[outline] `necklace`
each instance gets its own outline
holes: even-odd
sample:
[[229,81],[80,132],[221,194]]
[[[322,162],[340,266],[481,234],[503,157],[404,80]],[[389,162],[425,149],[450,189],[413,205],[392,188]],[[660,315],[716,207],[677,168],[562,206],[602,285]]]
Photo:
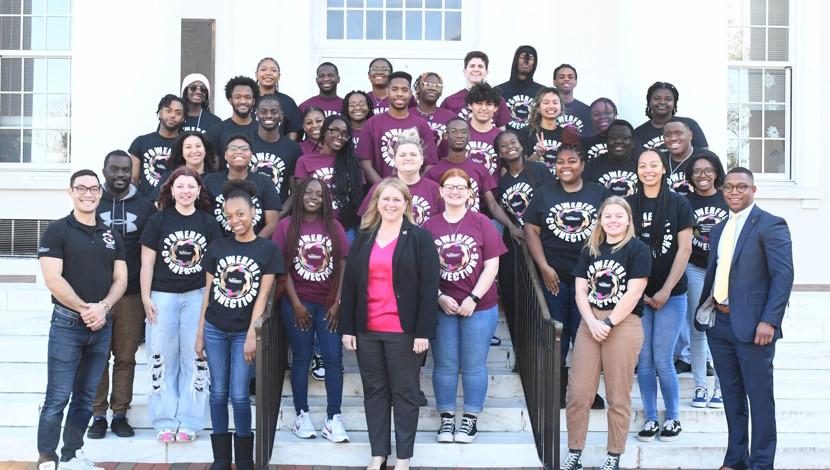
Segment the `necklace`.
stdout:
[[[450,230],[453,237],[454,238],[455,238],[462,224],[464,219],[466,216],[466,211],[462,217],[456,222],[456,226],[453,230],[452,224],[448,220],[447,223],[448,227]],[[445,222],[446,220],[446,214],[445,217]]]
[[684,159],[679,162],[678,162],[676,167],[673,166],[673,159],[669,155],[668,162],[669,160],[670,175],[672,175],[678,170],[679,170],[683,163],[689,159],[693,152],[690,148],[689,154],[684,158]]

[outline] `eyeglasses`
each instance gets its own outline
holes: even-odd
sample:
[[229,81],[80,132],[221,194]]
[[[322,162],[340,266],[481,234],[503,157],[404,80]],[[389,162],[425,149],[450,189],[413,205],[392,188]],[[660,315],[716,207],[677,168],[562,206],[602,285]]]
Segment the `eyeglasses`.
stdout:
[[[703,169],[696,169],[692,170],[692,176],[697,177],[701,176],[702,175],[708,176],[712,176],[716,173],[714,168],[705,168]],[[744,191],[739,191],[742,192]]]
[[736,191],[741,194],[746,192],[750,187],[750,185],[745,184],[740,184],[735,185],[731,184],[724,184],[721,188],[724,193],[730,193]]
[[347,104],[348,109],[368,109],[368,104],[364,101],[359,101],[361,102],[349,103]]
[[194,92],[200,91],[203,93],[207,93],[207,87],[203,86],[195,85],[189,85],[188,90],[192,93],[196,93]]
[[246,152],[250,151],[250,146],[246,145],[228,145],[227,147],[227,151],[234,152]]
[[351,137],[349,131],[344,129],[330,128],[326,130],[332,137],[337,138],[348,139]]
[[374,66],[369,68],[369,71],[371,72],[378,73],[389,72],[392,70],[387,66]]
[[448,185],[446,184],[441,187],[448,191],[453,192],[453,191],[460,192],[466,191],[470,189],[469,186],[465,185]]
[[422,82],[420,85],[425,89],[440,90],[444,89],[443,88],[443,84],[439,83],[426,82]]
[[101,191],[101,186],[94,186],[88,187],[79,185],[77,186],[73,186],[72,188],[74,192],[80,195],[84,195],[84,194],[88,193],[94,196],[99,194]]

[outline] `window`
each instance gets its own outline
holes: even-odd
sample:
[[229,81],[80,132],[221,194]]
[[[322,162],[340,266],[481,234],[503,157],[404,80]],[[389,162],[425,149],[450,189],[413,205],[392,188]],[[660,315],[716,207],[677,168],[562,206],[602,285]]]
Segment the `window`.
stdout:
[[790,36],[791,6],[789,0],[729,0],[728,78],[727,139],[727,167],[744,166],[768,180],[792,180],[790,147],[791,131],[791,67]]
[[0,0],[0,163],[32,163],[49,164],[69,162],[71,101],[71,0]]
[[462,21],[461,14],[462,0],[327,0],[326,17],[327,40],[384,40],[429,41],[462,41]]
[[180,71],[181,79],[192,73],[200,73],[206,76],[210,83],[215,85],[209,100],[211,108],[215,107],[216,96],[223,96],[222,91],[218,88],[215,79],[215,19],[181,19],[181,67]]

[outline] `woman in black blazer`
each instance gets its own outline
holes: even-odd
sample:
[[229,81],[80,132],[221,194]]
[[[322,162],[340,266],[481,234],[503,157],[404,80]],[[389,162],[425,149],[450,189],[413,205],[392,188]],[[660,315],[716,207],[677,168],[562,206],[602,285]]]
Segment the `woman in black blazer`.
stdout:
[[364,390],[364,406],[373,458],[368,469],[384,469],[387,456],[391,453],[390,422],[391,406],[395,403],[396,470],[407,470],[412,456],[419,413],[419,370],[430,340],[435,336],[439,272],[439,262],[433,239],[427,231],[414,224],[412,216],[412,197],[405,183],[396,178],[386,178],[376,186],[356,238],[351,247],[346,264],[341,302],[341,315],[339,328],[344,346],[356,352]]

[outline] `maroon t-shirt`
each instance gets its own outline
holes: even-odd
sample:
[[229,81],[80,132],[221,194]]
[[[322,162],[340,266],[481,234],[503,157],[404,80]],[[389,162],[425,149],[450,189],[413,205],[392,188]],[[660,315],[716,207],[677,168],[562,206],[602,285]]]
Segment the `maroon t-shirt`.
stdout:
[[320,149],[315,150],[316,145],[317,147],[317,142],[314,141],[307,138],[307,139],[300,141],[299,145],[302,151],[302,154],[308,154],[315,153]]
[[492,179],[494,188],[498,185],[499,158],[496,152],[494,145],[496,136],[501,132],[499,128],[494,126],[489,131],[482,133],[470,126],[469,131],[469,141],[467,145],[467,152],[468,159],[481,164],[486,168]]
[[[443,201],[440,196],[439,185],[435,182],[422,176],[416,184],[407,185],[413,198],[412,208],[413,216],[417,225],[421,226],[432,217],[442,212],[444,208]],[[378,183],[375,183],[367,194],[357,212],[358,215],[362,217],[368,208],[371,197]]]
[[432,166],[423,176],[436,182],[440,185],[440,180],[444,173],[451,169],[458,168],[464,170],[471,179],[471,183],[473,196],[472,201],[468,206],[472,211],[480,211],[480,194],[490,191],[498,186],[493,184],[493,180],[486,169],[482,164],[474,162],[468,159],[460,163],[454,163],[445,159],[439,161],[436,165]]
[[[379,98],[375,95],[373,91],[369,91],[368,94],[372,101],[373,111],[373,115],[378,115],[384,113],[388,111],[390,106],[388,96],[383,98]],[[409,102],[408,107],[412,107],[417,105],[414,95],[413,97],[411,94]]]
[[447,129],[447,125],[450,120],[456,117],[455,113],[443,108],[438,107],[433,114],[428,114],[420,111],[415,105],[409,109],[410,113],[416,114],[426,120],[435,135],[439,160],[445,158],[448,152],[448,144],[446,139]]
[[361,138],[356,150],[359,159],[371,161],[374,168],[382,177],[394,176],[394,148],[401,132],[415,127],[423,143],[424,149],[424,166],[434,165],[438,161],[435,143],[431,129],[425,120],[411,112],[406,118],[400,119],[393,117],[388,113],[383,113],[372,117],[368,120],[361,133]]
[[315,95],[301,103],[298,107],[302,115],[309,107],[314,106],[318,107],[324,110],[325,117],[333,115],[340,115],[342,110],[342,104],[343,100],[342,97],[336,96],[332,98],[324,98],[319,95]]
[[[463,119],[468,120],[469,116],[469,112],[465,100],[469,90],[463,89],[445,98],[441,104],[440,107],[451,111]],[[511,121],[512,116],[503,97],[501,97],[493,119],[497,127],[505,126]]]
[[354,129],[354,127],[351,131],[353,145],[356,148],[359,142],[362,132],[363,129]]
[[[316,153],[308,153],[300,156],[296,163],[294,175],[298,180],[302,180],[310,176],[312,176],[324,182],[327,186],[330,192],[333,190],[333,177],[335,156]],[[335,211],[338,209],[337,204],[333,201]]]
[[[508,251],[492,223],[486,216],[469,210],[458,223],[448,224],[442,213],[432,218],[424,226],[432,235],[439,254],[441,280],[439,286],[442,292],[460,303],[472,292],[484,268],[484,262],[489,259],[496,258]],[[491,308],[499,302],[495,283],[493,283],[476,307],[476,311]]]
[[325,305],[330,291],[338,287],[332,284],[334,270],[339,269],[340,265],[346,258],[349,248],[345,232],[339,222],[333,221],[339,244],[340,260],[333,260],[333,241],[326,230],[322,217],[312,222],[302,222],[299,233],[297,254],[292,260],[288,260],[288,250],[285,245],[291,220],[290,216],[280,220],[271,238],[280,248],[284,259],[291,274],[297,295],[301,301]]

